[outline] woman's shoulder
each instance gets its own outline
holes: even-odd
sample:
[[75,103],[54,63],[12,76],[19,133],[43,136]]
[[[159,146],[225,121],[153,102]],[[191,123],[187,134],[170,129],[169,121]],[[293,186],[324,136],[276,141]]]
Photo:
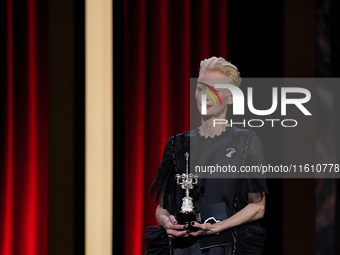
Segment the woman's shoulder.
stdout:
[[189,145],[190,143],[190,131],[185,131],[187,132],[180,133],[176,133],[172,134],[168,140],[166,141],[165,146],[165,150],[173,150],[176,146],[184,144],[185,145]]
[[190,145],[191,131],[185,131],[187,132],[180,133],[176,133],[172,136],[173,138],[173,143],[176,145],[181,145],[188,146]]
[[179,133],[175,133],[171,136],[169,140],[173,139],[180,140],[189,139],[194,136],[198,133],[198,128],[195,128],[197,129],[187,131],[185,132]]

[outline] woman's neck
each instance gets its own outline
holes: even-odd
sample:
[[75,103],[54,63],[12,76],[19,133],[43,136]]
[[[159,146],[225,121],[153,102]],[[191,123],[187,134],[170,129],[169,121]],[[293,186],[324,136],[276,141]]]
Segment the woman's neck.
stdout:
[[225,117],[221,117],[226,115],[224,114],[220,115],[222,116],[216,116],[212,117],[202,116],[201,121],[201,125],[199,131],[201,136],[208,137],[214,137],[216,134],[217,136],[221,134],[229,124],[225,123]]

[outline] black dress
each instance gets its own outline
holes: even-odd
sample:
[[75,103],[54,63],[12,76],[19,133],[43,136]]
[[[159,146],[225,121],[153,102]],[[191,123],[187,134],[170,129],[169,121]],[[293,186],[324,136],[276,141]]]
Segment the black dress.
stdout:
[[[241,166],[265,164],[261,142],[254,132],[234,127],[229,127],[218,136],[205,138],[199,135],[198,129],[173,136],[166,142],[161,164],[150,190],[150,195],[154,197],[160,205],[173,215],[180,210],[183,191],[176,183],[174,177],[177,173],[181,174],[185,172],[185,152],[190,151],[190,169],[192,173],[204,165],[229,165],[234,166],[239,170]],[[250,178],[244,173],[240,173],[238,178],[217,178],[201,178],[190,194],[193,199],[197,211],[206,211],[217,219],[214,210],[224,210],[228,218],[250,203],[259,203],[268,192],[265,179],[258,179]],[[233,230],[234,245],[222,240],[219,244],[214,243],[210,248],[200,250],[201,239],[206,237],[174,239],[172,243],[175,255],[188,254],[223,254],[260,254],[264,248],[265,238],[265,230],[257,220],[237,227]]]

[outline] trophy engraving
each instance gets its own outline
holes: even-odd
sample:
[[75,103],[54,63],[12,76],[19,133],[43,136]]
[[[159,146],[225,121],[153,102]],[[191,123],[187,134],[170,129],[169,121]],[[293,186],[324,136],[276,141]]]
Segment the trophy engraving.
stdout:
[[189,154],[187,151],[184,156],[185,156],[186,160],[186,172],[181,175],[177,174],[175,177],[178,185],[181,185],[181,188],[185,190],[185,196],[182,200],[182,204],[180,213],[179,211],[175,216],[180,225],[181,224],[186,225],[188,230],[193,230],[197,229],[192,226],[191,226],[190,222],[193,221],[201,222],[201,220],[200,213],[195,211],[195,206],[194,208],[193,200],[190,196],[190,191],[198,182],[198,176],[191,173],[189,175],[188,159],[189,161]]

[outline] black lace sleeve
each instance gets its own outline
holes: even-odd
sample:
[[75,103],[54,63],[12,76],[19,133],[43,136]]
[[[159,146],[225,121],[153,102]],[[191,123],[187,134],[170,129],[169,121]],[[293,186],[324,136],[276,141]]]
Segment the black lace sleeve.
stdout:
[[155,199],[157,203],[167,210],[170,214],[175,208],[176,203],[175,200],[175,187],[176,161],[174,153],[174,149],[175,135],[166,142],[162,158],[162,160],[157,172],[156,177],[151,186],[149,193],[149,195]]
[[[268,189],[266,183],[266,178],[251,178],[247,176],[247,173],[244,173],[242,177],[239,181],[238,190],[238,198],[240,206],[243,207],[250,203],[257,203],[261,202],[264,196],[268,193]],[[248,147],[245,156],[246,156],[245,161],[245,166],[256,166],[265,165],[265,160],[262,145],[260,140],[258,136],[257,136],[253,131],[248,142]]]

